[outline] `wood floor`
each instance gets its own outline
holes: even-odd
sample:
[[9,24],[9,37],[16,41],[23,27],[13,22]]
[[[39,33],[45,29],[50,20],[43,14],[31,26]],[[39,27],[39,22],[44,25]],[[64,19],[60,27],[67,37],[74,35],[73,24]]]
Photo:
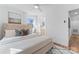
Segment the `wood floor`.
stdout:
[[79,35],[72,35],[69,42],[69,49],[70,49],[74,51],[79,52]]

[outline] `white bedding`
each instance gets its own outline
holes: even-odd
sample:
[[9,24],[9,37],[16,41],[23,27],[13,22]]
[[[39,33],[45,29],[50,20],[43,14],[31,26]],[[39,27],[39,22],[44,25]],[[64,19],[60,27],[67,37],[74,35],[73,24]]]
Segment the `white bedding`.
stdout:
[[0,45],[10,44],[11,43],[24,40],[27,39],[25,40],[33,38],[40,36],[41,35],[37,35],[36,33],[31,34],[26,36],[21,36],[11,37],[7,38],[5,37],[0,41]]
[[[0,43],[0,54],[5,53],[9,53],[7,54],[12,53],[17,53],[23,51],[23,50],[33,46],[47,39],[49,37],[43,36],[38,36],[34,38],[29,38],[30,36],[26,37],[25,35],[24,37],[20,37],[8,38],[9,39],[5,40],[7,38],[3,38],[2,42],[1,40]],[[33,36],[31,36],[31,37],[32,37]]]

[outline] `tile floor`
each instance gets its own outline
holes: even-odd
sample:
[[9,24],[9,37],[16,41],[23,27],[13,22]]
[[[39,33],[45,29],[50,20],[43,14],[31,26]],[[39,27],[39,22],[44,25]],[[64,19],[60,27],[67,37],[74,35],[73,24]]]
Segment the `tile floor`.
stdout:
[[59,46],[55,45],[55,46],[52,50],[47,53],[50,54],[79,54],[76,52],[72,51],[65,48],[63,48]]

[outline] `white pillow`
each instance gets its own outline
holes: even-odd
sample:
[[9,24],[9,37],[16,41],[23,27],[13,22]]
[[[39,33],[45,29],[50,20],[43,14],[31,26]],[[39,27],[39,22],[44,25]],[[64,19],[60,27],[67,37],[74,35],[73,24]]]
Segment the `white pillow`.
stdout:
[[15,30],[5,30],[5,37],[15,37],[16,35],[16,34]]

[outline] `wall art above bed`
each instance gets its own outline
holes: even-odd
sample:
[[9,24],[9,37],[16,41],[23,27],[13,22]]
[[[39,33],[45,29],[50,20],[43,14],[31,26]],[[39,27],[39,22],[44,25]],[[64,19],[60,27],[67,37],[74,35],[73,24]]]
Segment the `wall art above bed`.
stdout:
[[18,12],[8,11],[8,23],[10,23],[21,24],[21,14],[17,13]]

